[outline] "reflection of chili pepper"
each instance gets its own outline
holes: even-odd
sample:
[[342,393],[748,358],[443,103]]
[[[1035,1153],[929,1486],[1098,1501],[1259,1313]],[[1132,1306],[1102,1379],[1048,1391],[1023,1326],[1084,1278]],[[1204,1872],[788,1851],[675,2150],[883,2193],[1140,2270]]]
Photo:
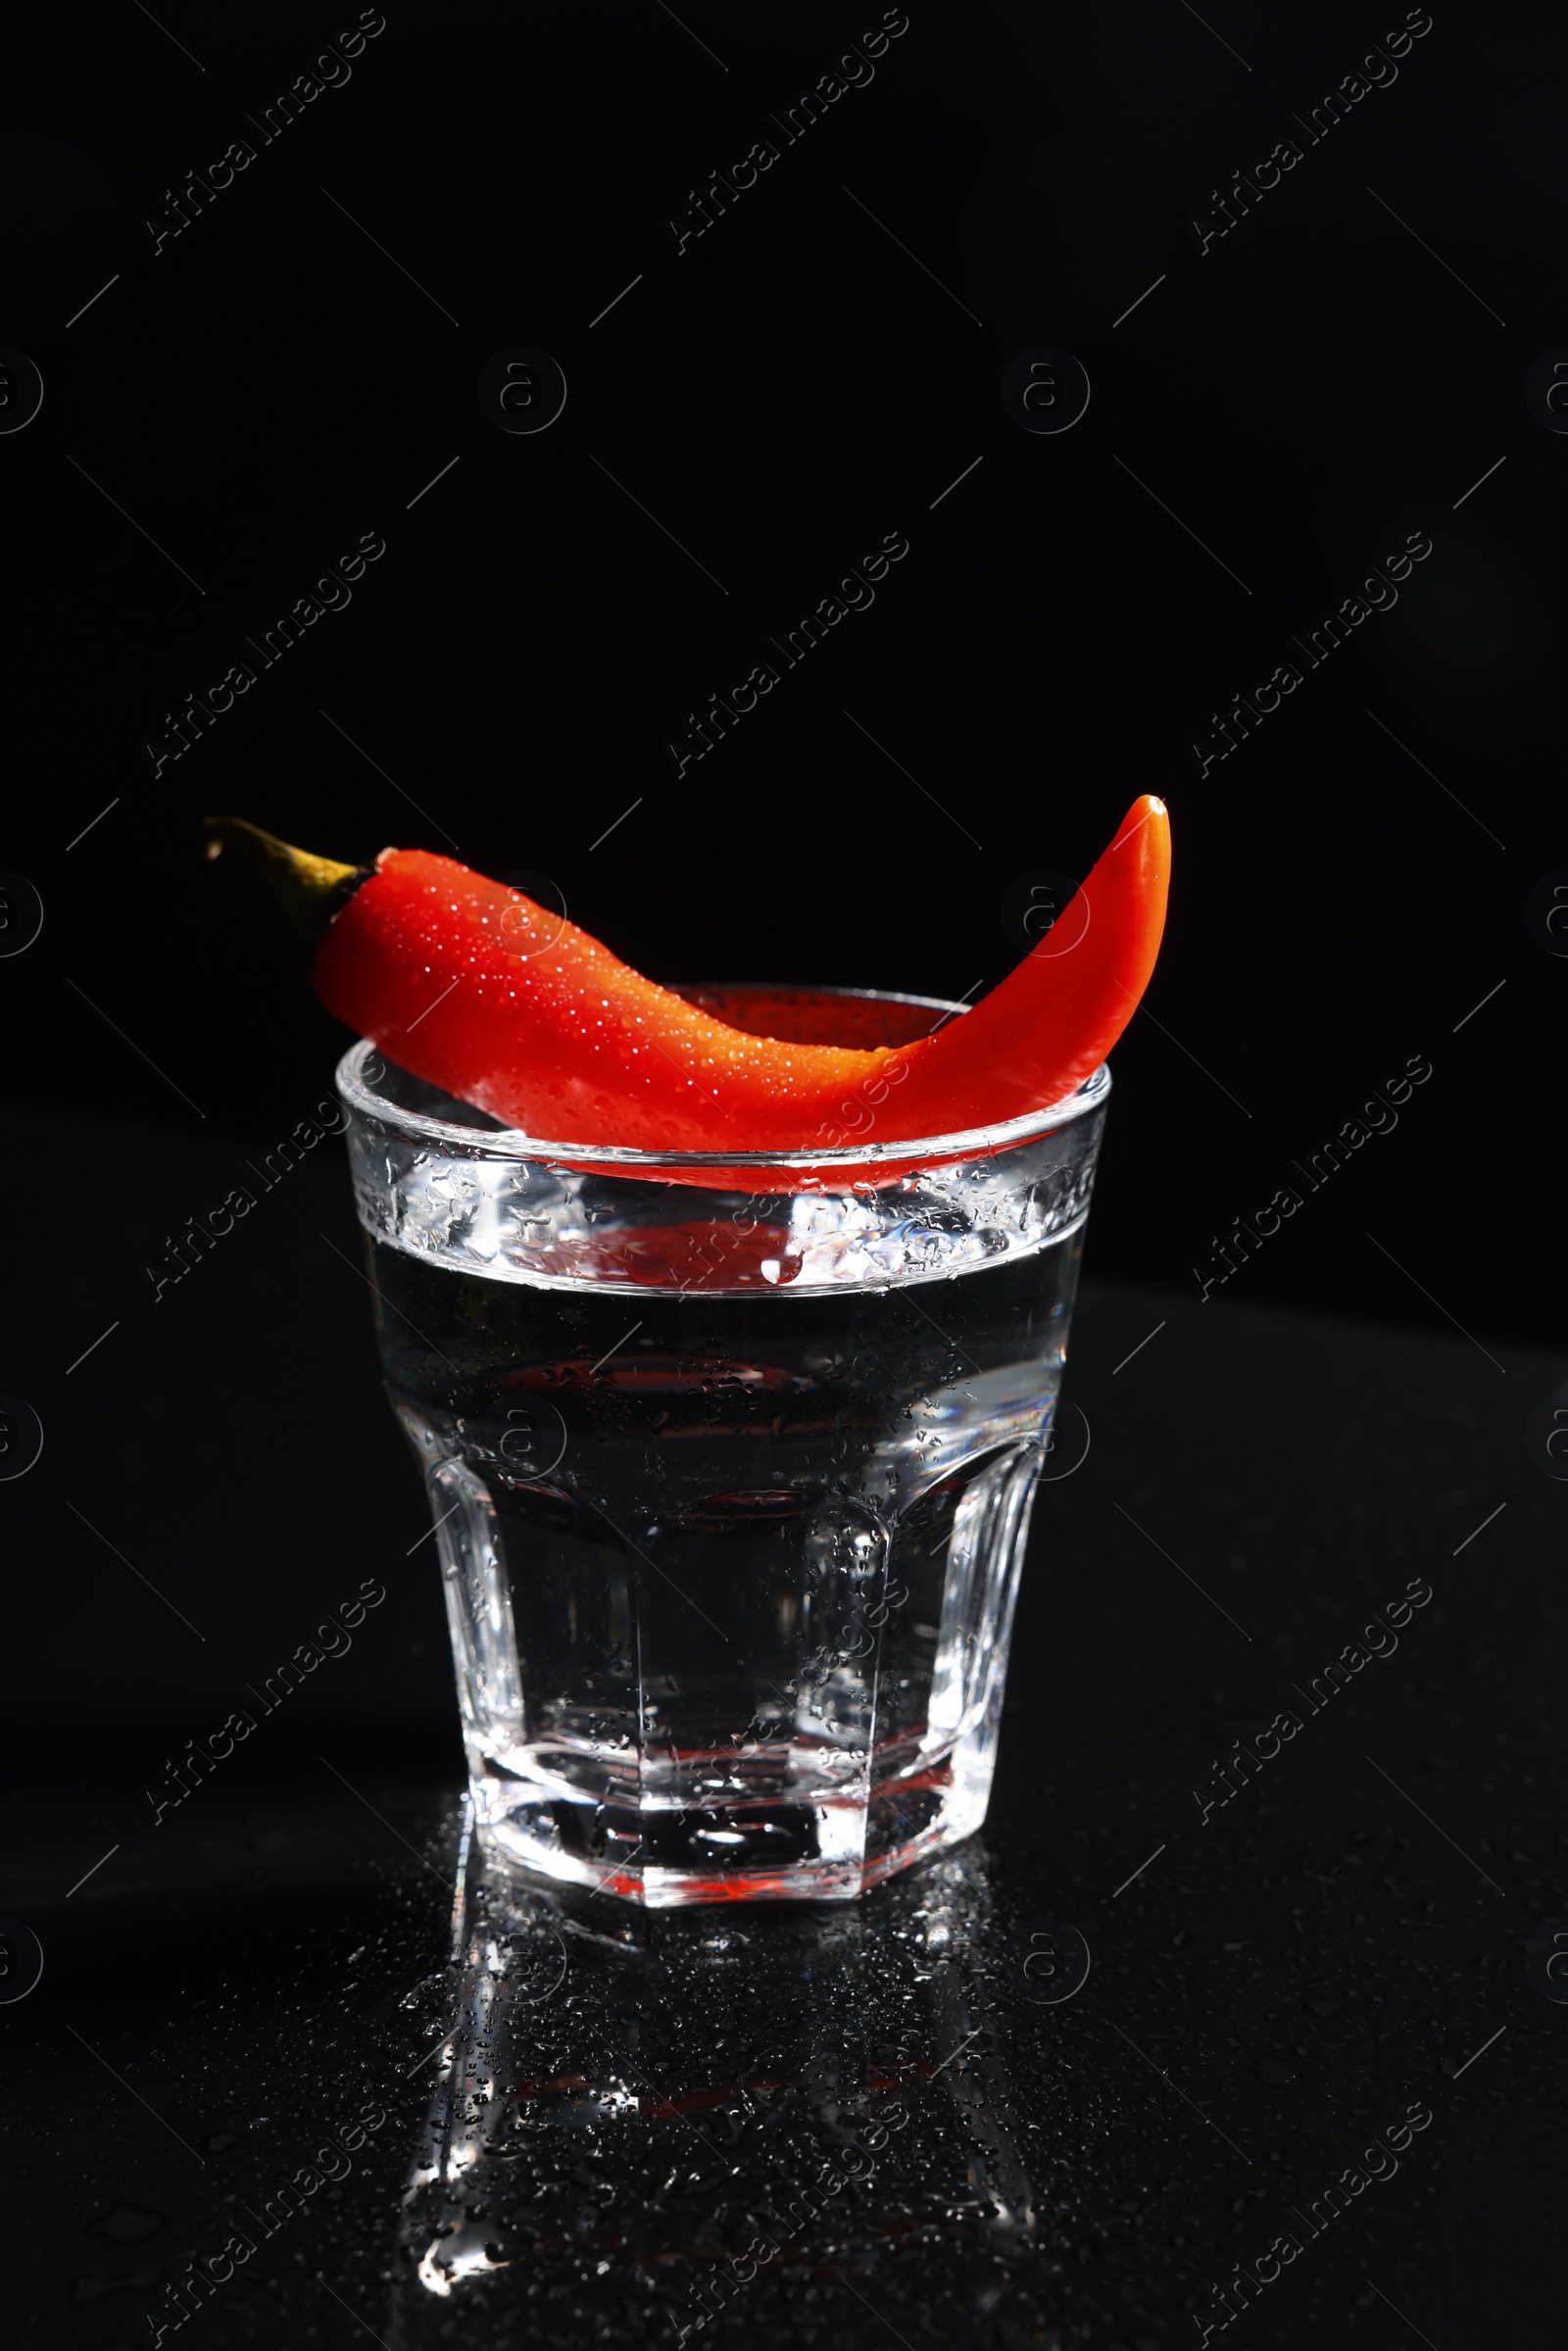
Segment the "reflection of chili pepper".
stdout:
[[865,1140],[901,1142],[1001,1123],[1059,1101],[1094,1072],[1125,1026],[1152,972],[1162,929],[1169,869],[1169,824],[1163,803],[1145,795],[1048,935],[980,1004],[911,1045],[863,1048],[764,1038],[730,1025],[636,973],[578,926],[451,860],[417,851],[384,851],[372,869],[352,868],[297,852],[239,819],[207,820],[210,855],[231,841],[259,861],[314,951],[314,983],[326,1005],[405,1068],[531,1135],[589,1145],[704,1151],[797,1151]]

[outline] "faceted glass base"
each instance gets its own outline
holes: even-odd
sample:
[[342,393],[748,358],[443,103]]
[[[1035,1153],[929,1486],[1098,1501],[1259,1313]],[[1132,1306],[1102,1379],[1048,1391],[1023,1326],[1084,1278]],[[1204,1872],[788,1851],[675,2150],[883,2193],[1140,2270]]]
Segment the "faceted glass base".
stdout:
[[[479,1833],[489,1854],[565,1882],[588,1884],[652,1909],[730,1901],[853,1900],[877,1882],[973,1834],[985,1817],[992,1770],[971,1748],[910,1780],[877,1788],[862,1805],[845,1797],[822,1805],[780,1805],[765,1813],[751,1807],[708,1807],[697,1813],[624,1811],[583,1818],[584,1807],[527,1800],[496,1776],[478,1775],[472,1782]],[[602,1841],[635,1857],[597,1863],[590,1848]],[[713,1867],[717,1838],[733,1837],[723,1868]]]

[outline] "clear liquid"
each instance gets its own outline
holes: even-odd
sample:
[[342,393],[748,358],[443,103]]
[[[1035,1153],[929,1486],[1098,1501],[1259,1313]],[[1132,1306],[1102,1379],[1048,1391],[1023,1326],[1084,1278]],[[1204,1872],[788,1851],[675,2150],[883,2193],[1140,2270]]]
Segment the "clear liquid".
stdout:
[[877,1878],[979,1826],[989,1790],[1011,1613],[1034,1488],[1048,1458],[1082,1233],[946,1280],[749,1297],[534,1285],[461,1271],[369,1240],[383,1367],[392,1400],[426,1473],[443,1567],[468,1755],[482,1827],[514,1858],[654,1904],[774,1895],[853,1896]]

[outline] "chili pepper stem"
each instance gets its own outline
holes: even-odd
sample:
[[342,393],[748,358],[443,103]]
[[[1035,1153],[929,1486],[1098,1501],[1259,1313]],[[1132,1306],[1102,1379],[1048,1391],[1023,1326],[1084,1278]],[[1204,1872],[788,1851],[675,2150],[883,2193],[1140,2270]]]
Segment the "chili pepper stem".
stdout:
[[240,852],[259,869],[290,922],[308,946],[314,946],[328,923],[368,875],[368,868],[343,863],[298,850],[243,818],[211,815],[203,820],[201,828],[209,859],[218,857],[226,845]]

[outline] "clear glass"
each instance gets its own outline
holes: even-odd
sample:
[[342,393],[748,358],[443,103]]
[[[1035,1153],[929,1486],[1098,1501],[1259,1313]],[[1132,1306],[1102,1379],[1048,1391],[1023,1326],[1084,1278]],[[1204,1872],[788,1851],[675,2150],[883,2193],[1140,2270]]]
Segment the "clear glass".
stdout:
[[[980,1826],[990,1793],[1012,1612],[1037,1482],[1075,1465],[1053,1452],[1053,1421],[1110,1073],[1038,1116],[922,1143],[879,1144],[870,1110],[854,1145],[790,1156],[640,1153],[528,1139],[404,1072],[360,1044],[337,1071],[386,1384],[431,1498],[478,1830],[492,1850],[544,1873],[655,1906],[735,1899],[844,1899]],[[791,1001],[798,1033],[908,1041],[959,1007],[824,991]],[[780,1020],[777,992],[730,989],[702,996],[743,1025],[748,999]]]

